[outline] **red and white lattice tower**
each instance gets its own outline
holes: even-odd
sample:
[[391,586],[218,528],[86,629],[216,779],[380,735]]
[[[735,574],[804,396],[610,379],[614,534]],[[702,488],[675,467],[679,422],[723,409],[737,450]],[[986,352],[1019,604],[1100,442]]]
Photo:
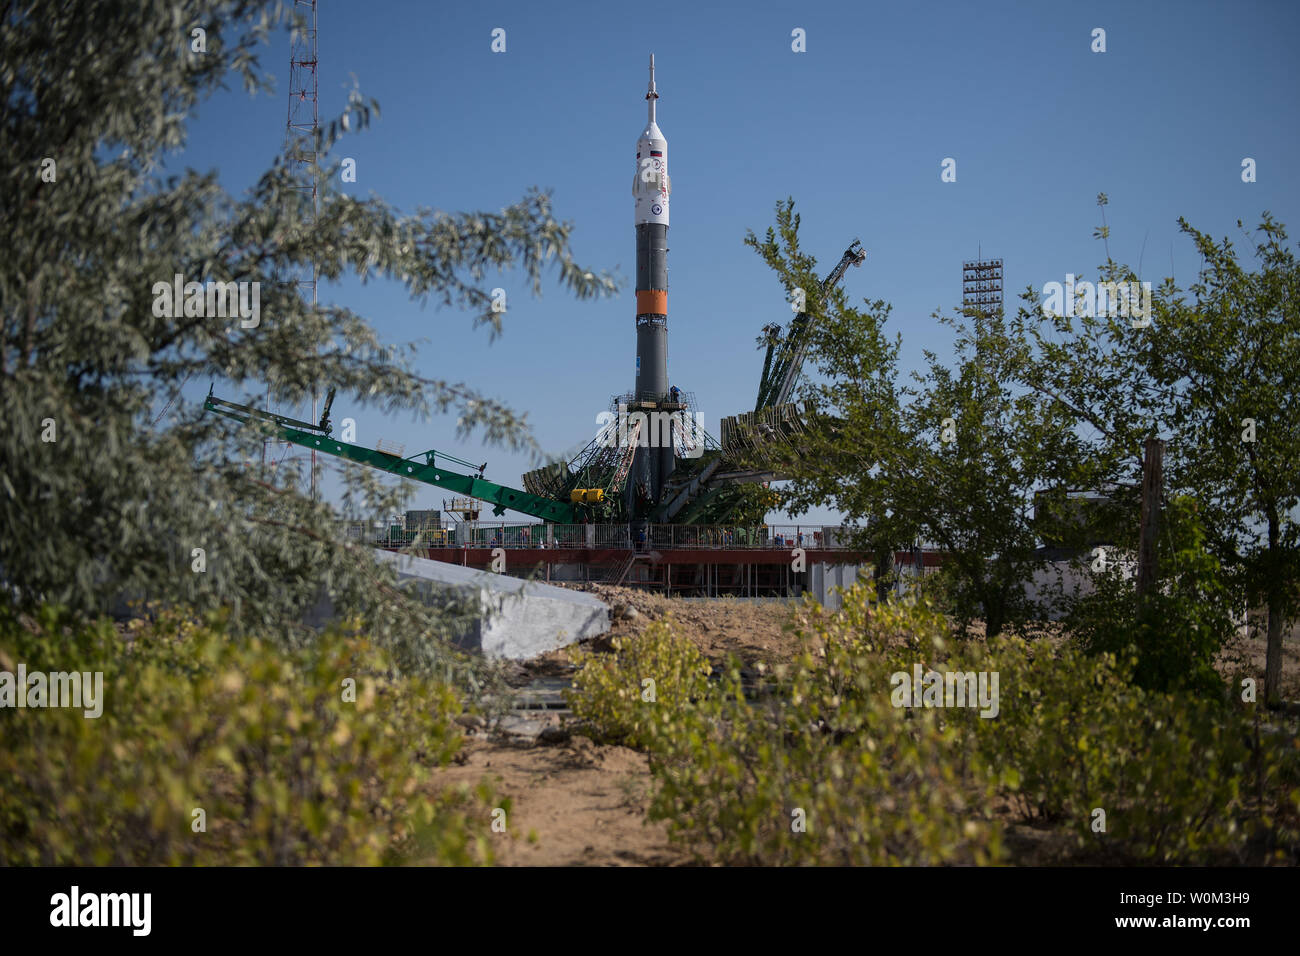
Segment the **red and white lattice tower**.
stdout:
[[[292,31],[286,129],[286,146],[289,169],[298,190],[311,199],[311,211],[306,222],[308,227],[314,226],[319,210],[319,174],[317,149],[319,128],[317,0],[295,0],[294,9],[303,23]],[[313,311],[317,305],[319,266],[314,261],[310,266],[302,267],[295,281],[304,300],[310,301]],[[311,451],[311,495],[316,498],[316,453]],[[318,414],[318,395],[313,391],[311,421],[316,421]]]

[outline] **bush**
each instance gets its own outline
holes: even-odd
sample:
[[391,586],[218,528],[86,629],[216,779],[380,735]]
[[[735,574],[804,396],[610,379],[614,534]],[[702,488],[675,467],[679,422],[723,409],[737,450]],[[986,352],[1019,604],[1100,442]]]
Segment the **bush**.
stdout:
[[371,864],[412,859],[452,863],[491,862],[486,842],[492,796],[487,791],[438,794],[427,789],[428,769],[448,762],[460,746],[454,720],[462,706],[448,686],[392,675],[387,657],[360,639],[330,632],[312,647],[286,652],[273,642],[229,640],[216,623],[202,626],[173,619],[138,631],[126,644],[110,625],[71,626],[47,608],[33,630],[10,617],[0,621],[0,668],[12,671],[19,661],[30,671],[103,671],[103,715],[91,720],[75,709],[0,710],[4,747],[0,754],[0,839],[6,863],[51,865],[254,864]]
[[[948,620],[923,601],[873,604],[861,585],[846,593],[842,610],[833,614],[809,603],[795,621],[803,652],[754,684],[744,681],[737,661],[728,662],[719,681],[700,683],[700,652],[666,626],[654,627],[623,655],[588,662],[579,675],[572,706],[602,734],[647,748],[657,786],[649,814],[706,861],[758,864],[880,864],[997,863],[1005,860],[1004,824],[1043,821],[1068,837],[1056,847],[1067,856],[1145,863],[1262,862],[1296,857],[1300,803],[1300,749],[1283,733],[1260,734],[1247,712],[1190,696],[1150,692],[1132,683],[1134,660],[1014,638],[953,641]],[[998,677],[998,715],[981,718],[979,708],[894,706],[892,677],[917,665],[923,670],[973,672]],[[679,691],[647,703],[636,693],[644,676],[690,675],[691,680],[667,681]],[[1094,832],[1095,809],[1105,810],[1105,831]]]
[[[986,658],[1000,671],[1001,713],[996,721],[969,720],[975,745],[988,765],[1015,768],[1014,785],[1003,790],[1025,817],[1063,825],[1075,850],[1129,862],[1201,864],[1260,861],[1260,848],[1295,839],[1275,830],[1275,814],[1300,796],[1294,785],[1295,752],[1264,739],[1254,747],[1249,716],[1213,700],[1143,690],[1132,682],[1135,660],[1119,661],[1111,654],[1087,655],[1069,645],[1057,651],[1011,639],[991,641]],[[1094,832],[1097,808],[1105,812],[1105,832]],[[1269,786],[1256,790],[1254,784],[1268,778]]]
[[[619,731],[631,725],[654,730],[636,736],[649,750],[658,786],[650,817],[667,821],[672,837],[693,847],[701,857],[728,863],[805,864],[996,862],[1001,858],[998,827],[969,795],[986,786],[943,758],[951,751],[952,736],[931,713],[909,714],[890,705],[887,669],[861,631],[848,626],[826,627],[823,612],[811,609],[805,652],[759,688],[746,688],[737,662],[729,661],[720,680],[707,688],[693,684],[690,705],[661,694],[655,703],[644,703],[630,693],[644,674],[699,674],[701,657],[692,645],[663,628],[644,635],[635,660],[617,657],[603,661],[593,682],[584,666],[574,698],[575,711]],[[905,616],[926,617],[927,608],[905,611],[889,606],[870,612],[856,605],[845,612],[845,619],[869,617],[879,623],[874,638],[885,642],[906,626]],[[657,670],[645,668],[647,659],[657,661]]]
[[1161,518],[1165,523],[1158,551],[1159,580],[1144,600],[1139,601],[1132,581],[1124,578],[1113,561],[1107,571],[1095,575],[1096,592],[1075,602],[1065,622],[1081,647],[1092,654],[1107,653],[1133,659],[1132,677],[1140,686],[1157,691],[1184,691],[1209,698],[1222,698],[1225,683],[1214,667],[1215,656],[1236,631],[1230,612],[1233,601],[1218,561],[1206,551],[1204,531],[1191,501],[1175,497]]
[[577,719],[589,723],[596,740],[649,748],[671,715],[685,712],[708,693],[709,662],[688,639],[676,635],[666,622],[654,622],[638,637],[613,640],[614,655],[588,654],[580,656],[572,690],[565,695]]

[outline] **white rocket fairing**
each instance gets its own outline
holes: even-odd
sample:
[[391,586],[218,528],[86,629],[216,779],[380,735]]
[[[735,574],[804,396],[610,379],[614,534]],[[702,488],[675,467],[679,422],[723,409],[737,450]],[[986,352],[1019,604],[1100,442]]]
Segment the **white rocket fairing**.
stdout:
[[671,188],[668,172],[666,140],[656,121],[656,101],[658,97],[654,79],[654,57],[651,53],[649,87],[646,96],[648,104],[648,122],[637,143],[637,163],[633,189],[635,200],[635,224],[654,224],[669,225],[669,204]]

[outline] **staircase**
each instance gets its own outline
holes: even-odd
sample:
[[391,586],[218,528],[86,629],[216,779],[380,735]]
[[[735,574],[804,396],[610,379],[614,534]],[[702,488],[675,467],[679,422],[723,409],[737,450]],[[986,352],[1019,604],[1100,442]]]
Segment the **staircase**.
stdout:
[[648,558],[648,555],[634,551],[630,551],[626,559],[612,569],[606,576],[604,583],[618,585],[623,584],[631,568],[639,558]]

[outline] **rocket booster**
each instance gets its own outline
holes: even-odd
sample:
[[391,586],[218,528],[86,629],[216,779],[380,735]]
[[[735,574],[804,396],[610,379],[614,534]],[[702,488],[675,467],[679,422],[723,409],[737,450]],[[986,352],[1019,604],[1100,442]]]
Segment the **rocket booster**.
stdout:
[[654,59],[652,54],[650,60],[650,78],[647,95],[648,121],[638,140],[634,184],[637,276],[636,285],[638,343],[635,399],[661,402],[668,390],[666,360],[667,310],[667,235],[669,224],[669,203],[671,187],[668,173],[666,140],[656,121],[656,103],[658,96],[654,78]]
[[[649,65],[648,106],[647,123],[637,142],[635,179],[633,184],[636,242],[637,360],[633,401],[657,406],[667,401],[669,389],[667,366],[667,240],[671,183],[669,178],[667,142],[656,121],[656,102],[659,97],[654,78],[654,57],[651,53]],[[661,489],[674,469],[674,457],[670,427],[666,436],[651,436],[660,439],[636,451],[632,473],[636,481],[650,503],[657,502]]]

